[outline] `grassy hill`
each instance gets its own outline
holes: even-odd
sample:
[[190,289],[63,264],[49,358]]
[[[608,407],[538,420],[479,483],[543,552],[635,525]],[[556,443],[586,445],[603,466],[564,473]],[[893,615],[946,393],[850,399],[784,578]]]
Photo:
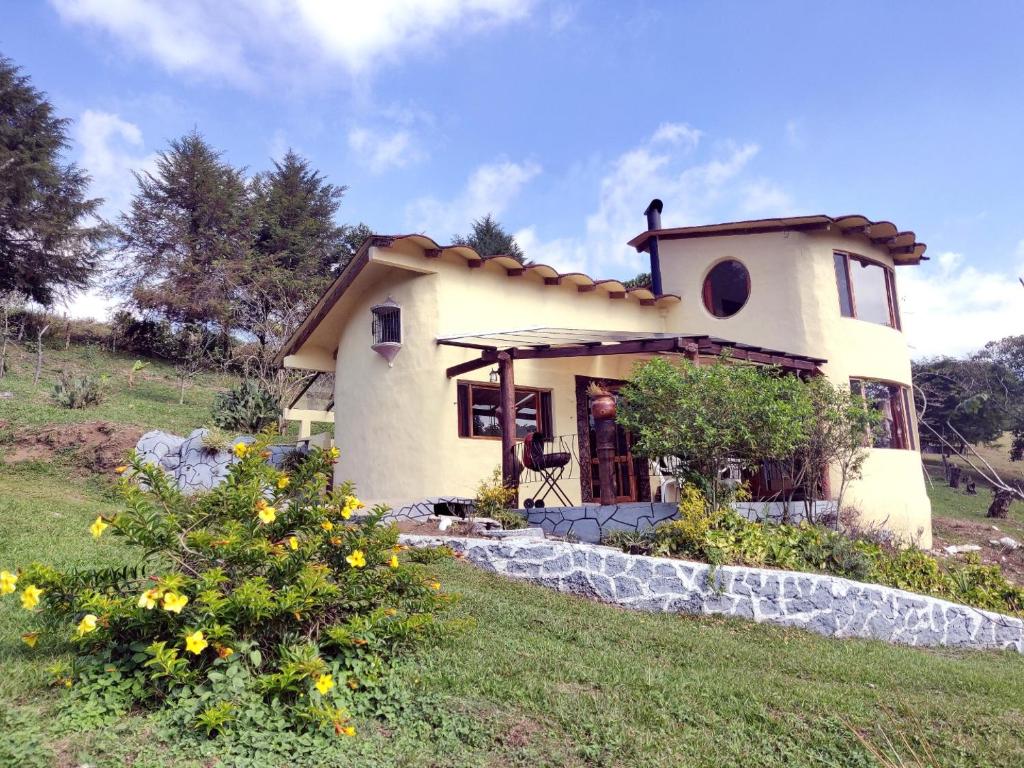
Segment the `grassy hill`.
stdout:
[[[1020,692],[1024,658],[1017,654],[914,650],[874,642],[830,640],[799,631],[724,619],[639,614],[507,581],[454,561],[431,566],[446,590],[460,598],[450,611],[463,628],[424,647],[401,676],[410,701],[393,724],[360,723],[360,735],[317,757],[317,766],[874,766],[861,738],[905,759],[930,749],[941,766],[1011,766],[1024,764],[1024,699]],[[86,470],[73,451],[43,461],[3,464],[13,433],[47,424],[102,419],[137,428],[158,427],[183,433],[205,422],[214,393],[229,382],[218,376],[200,378],[179,407],[173,371],[155,363],[133,390],[122,382],[132,359],[73,350],[49,353],[48,377],[64,366],[103,371],[112,377],[109,401],[85,412],[59,410],[47,402],[46,392],[32,389],[28,361],[20,360],[13,376],[0,380],[0,389],[15,392],[14,400],[0,400],[8,443],[0,446],[0,568],[12,569],[36,559],[70,567],[128,562],[135,556],[111,537],[93,542],[86,528],[97,513],[114,511],[109,475]],[[213,742],[186,741],[152,716],[136,713],[114,721],[90,722],[85,713],[64,710],[49,668],[68,657],[67,648],[42,642],[31,650],[17,639],[26,626],[21,608],[9,598],[0,605],[0,766],[141,766],[293,765],[291,758],[275,753],[273,739],[250,742],[248,761],[236,760]]]

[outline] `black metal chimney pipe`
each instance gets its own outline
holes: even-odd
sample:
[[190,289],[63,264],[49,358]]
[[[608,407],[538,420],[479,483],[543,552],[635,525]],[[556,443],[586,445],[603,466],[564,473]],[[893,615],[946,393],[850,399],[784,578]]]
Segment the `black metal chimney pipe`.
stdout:
[[[659,242],[656,234],[648,238],[647,245],[650,257],[651,288],[656,297],[663,295],[659,250]],[[653,199],[645,211],[648,232],[655,232],[661,229],[661,213],[664,205],[660,199]]]

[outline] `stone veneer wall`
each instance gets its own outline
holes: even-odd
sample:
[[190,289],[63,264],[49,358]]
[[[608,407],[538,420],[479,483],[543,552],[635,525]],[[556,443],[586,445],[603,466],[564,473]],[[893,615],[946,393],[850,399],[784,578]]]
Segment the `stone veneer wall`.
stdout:
[[945,646],[982,649],[1009,649],[1024,653],[1024,624],[1023,620],[905,591],[824,575],[721,565],[713,571],[705,564],[673,559],[627,555],[607,547],[521,539],[486,540],[405,535],[402,542],[415,546],[447,545],[481,568],[564,592],[643,611],[725,615],[801,628],[827,636],[870,638],[913,646]]
[[[529,525],[543,528],[545,533],[573,538],[579,542],[600,543],[603,534],[615,530],[639,531],[677,517],[678,510],[676,502],[632,502],[612,505],[587,505],[568,507],[547,507],[524,510]],[[732,505],[740,514],[751,520],[769,520],[777,522],[784,518],[784,504],[777,502],[748,502]],[[794,523],[804,518],[803,503],[789,504],[789,517]],[[817,502],[819,514],[830,508],[828,502]]]
[[[135,449],[144,462],[156,464],[165,470],[183,492],[190,493],[212,489],[227,477],[228,468],[237,460],[231,451],[212,450],[204,445],[203,439],[209,430],[196,429],[186,438],[158,431],[147,432],[140,439]],[[271,455],[268,460],[274,467],[280,467],[285,457],[295,450],[293,445],[277,445],[268,447]],[[232,444],[239,441],[250,443],[255,438],[244,435],[233,438]]]

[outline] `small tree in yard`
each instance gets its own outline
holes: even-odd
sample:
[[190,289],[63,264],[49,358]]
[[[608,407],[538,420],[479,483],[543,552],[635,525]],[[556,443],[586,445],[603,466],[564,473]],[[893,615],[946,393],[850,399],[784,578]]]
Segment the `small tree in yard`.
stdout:
[[178,361],[174,367],[175,372],[179,381],[179,405],[184,404],[184,396],[186,384],[195,378],[198,373],[213,362],[216,343],[214,337],[200,328],[190,327],[184,329],[179,333],[178,346]]
[[2,315],[2,323],[0,341],[0,379],[4,376],[7,370],[7,349],[10,336],[10,319],[11,315],[23,309],[28,301],[28,294],[15,290],[0,291],[0,315]]
[[869,408],[863,398],[833,384],[824,377],[814,377],[805,383],[804,390],[811,407],[805,410],[807,420],[804,427],[804,437],[791,460],[798,487],[804,491],[805,518],[814,523],[814,502],[822,497],[822,481],[831,468],[835,468],[839,476],[839,484],[835,496],[835,509],[837,523],[846,489],[850,482],[860,477],[866,454],[867,435],[880,422],[880,413],[875,409]]
[[728,495],[720,474],[730,460],[751,467],[765,460],[786,460],[804,443],[811,404],[799,378],[781,375],[776,369],[729,363],[726,359],[702,367],[687,361],[675,363],[657,357],[639,366],[630,381],[621,391],[622,399],[618,419],[635,436],[634,451],[648,458],[675,456],[683,460],[682,472],[685,479],[701,487],[712,510],[728,500]]

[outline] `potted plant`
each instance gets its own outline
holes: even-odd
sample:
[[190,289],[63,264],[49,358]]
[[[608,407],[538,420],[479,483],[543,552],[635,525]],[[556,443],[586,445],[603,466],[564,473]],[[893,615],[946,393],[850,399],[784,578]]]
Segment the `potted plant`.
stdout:
[[592,416],[596,420],[610,420],[615,418],[616,414],[616,402],[614,396],[603,386],[595,382],[591,382],[587,389],[587,393],[591,400],[590,407]]

